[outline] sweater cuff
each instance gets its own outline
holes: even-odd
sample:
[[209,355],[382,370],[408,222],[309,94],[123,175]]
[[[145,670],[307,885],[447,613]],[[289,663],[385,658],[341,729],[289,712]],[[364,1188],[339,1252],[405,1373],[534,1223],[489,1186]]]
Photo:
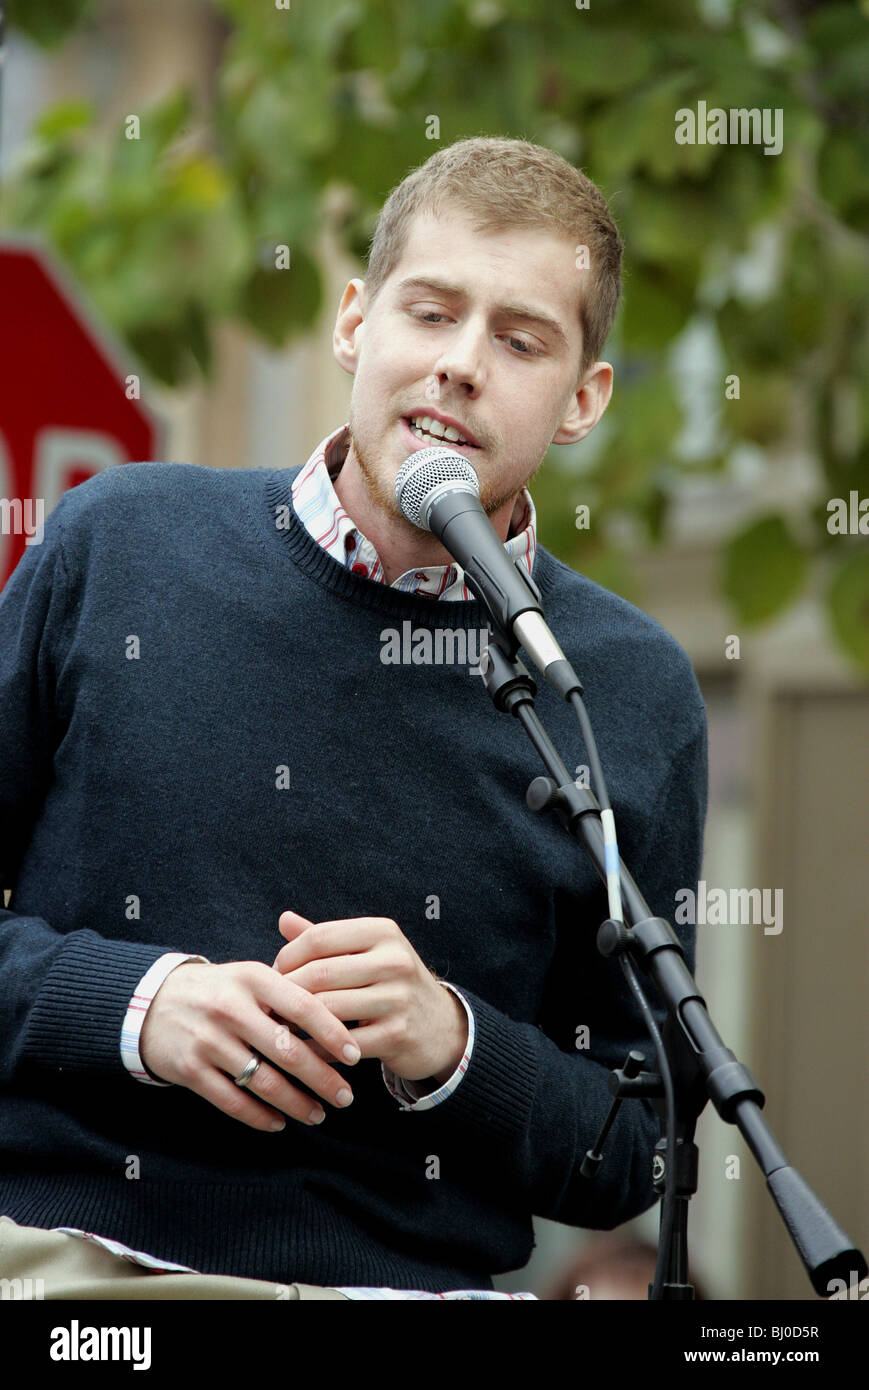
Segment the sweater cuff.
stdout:
[[540,1028],[533,1024],[517,1022],[495,1008],[479,996],[463,988],[461,996],[472,1012],[474,1020],[474,1051],[460,1086],[456,1087],[444,1112],[450,1119],[498,1141],[521,1145],[526,1140],[539,1076],[539,1044],[544,1042],[545,1036]]
[[200,955],[171,952],[163,955],[153,964],[139,982],[129,1004],[122,1027],[120,1039],[120,1053],[124,1065],[134,1078],[146,1084],[157,1086],[169,1086],[173,1084],[159,1079],[149,1072],[142,1059],[139,1050],[140,1035],[150,1004],[167,976],[177,966],[186,961],[210,963],[206,958]]
[[105,938],[86,928],[70,933],[54,956],[30,1012],[25,1029],[23,1055],[28,1065],[55,1071],[85,1072],[128,1076],[119,1050],[119,1039],[124,1019],[137,986],[152,965],[167,953],[167,947]]

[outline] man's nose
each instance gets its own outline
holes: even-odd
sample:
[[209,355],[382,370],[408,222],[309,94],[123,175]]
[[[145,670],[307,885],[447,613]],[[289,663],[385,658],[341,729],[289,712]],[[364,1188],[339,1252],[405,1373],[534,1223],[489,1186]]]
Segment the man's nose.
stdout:
[[473,392],[477,392],[483,383],[485,372],[485,328],[469,319],[465,324],[456,327],[450,332],[449,339],[434,367],[434,374],[439,381],[449,380],[454,387],[468,387]]

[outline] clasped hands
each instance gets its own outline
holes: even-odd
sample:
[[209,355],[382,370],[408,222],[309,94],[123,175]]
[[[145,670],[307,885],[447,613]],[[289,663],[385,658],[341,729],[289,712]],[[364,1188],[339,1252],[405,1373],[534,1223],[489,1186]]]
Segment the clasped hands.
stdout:
[[[272,967],[315,996],[342,1022],[359,1020],[351,1035],[363,1057],[377,1057],[397,1076],[414,1082],[431,1078],[441,1085],[454,1071],[462,1057],[468,1036],[467,1016],[460,1000],[439,982],[392,919],[363,917],[315,923],[290,910],[283,912],[277,924],[287,943],[278,953]],[[311,1039],[306,1044],[329,1062],[331,1055]]]
[[[158,987],[142,1021],[138,1044],[141,1061],[154,1080],[184,1086],[235,1120],[263,1131],[285,1128],[284,1115],[308,1125],[322,1122],[326,1113],[296,1081],[338,1109],[352,1103],[353,1093],[333,1063],[342,1059],[351,1067],[364,1057],[379,1058],[398,1078],[442,1084],[456,1070],[467,1042],[467,1018],[462,1002],[436,979],[392,919],[367,917],[315,923],[289,910],[279,917],[279,929],[287,941],[271,968],[258,960],[217,963],[184,960],[172,968]],[[242,1086],[238,1081],[255,1057],[259,1061]]]

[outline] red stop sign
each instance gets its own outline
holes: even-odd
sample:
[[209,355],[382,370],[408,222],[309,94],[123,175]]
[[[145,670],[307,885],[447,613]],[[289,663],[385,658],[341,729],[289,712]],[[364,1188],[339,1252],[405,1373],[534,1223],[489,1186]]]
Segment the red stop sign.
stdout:
[[3,308],[0,335],[0,589],[28,544],[39,543],[42,522],[64,492],[111,464],[159,458],[160,425],[140,399],[140,382],[135,366],[126,363],[103,329],[98,328],[57,266],[40,246],[9,241],[0,244],[0,304]]

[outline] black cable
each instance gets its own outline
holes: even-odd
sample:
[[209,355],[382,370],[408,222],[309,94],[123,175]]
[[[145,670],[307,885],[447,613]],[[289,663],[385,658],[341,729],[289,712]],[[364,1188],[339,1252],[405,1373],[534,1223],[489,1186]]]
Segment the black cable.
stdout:
[[621,954],[620,961],[627,981],[638,1001],[655,1048],[658,1068],[664,1088],[667,1120],[667,1148],[665,1182],[656,1266],[652,1289],[649,1296],[650,1300],[659,1298],[666,1271],[665,1262],[669,1255],[672,1239],[676,1199],[675,1168],[675,1136],[676,1118],[675,1095],[671,1070],[661,1034],[628,954]]
[[[638,1003],[654,1046],[665,1095],[666,1115],[666,1165],[664,1190],[656,1267],[649,1300],[659,1299],[665,1276],[668,1272],[665,1267],[670,1253],[676,1209],[676,1184],[675,1161],[676,1115],[674,1084],[668,1058],[658,1026],[630,958],[626,953],[621,953],[620,960],[625,978]],[[592,785],[601,810],[611,810],[607,787],[590,720],[581,695],[576,689],[570,693],[570,701],[577,715],[588,754]],[[619,858],[619,871],[621,876],[621,863]]]

